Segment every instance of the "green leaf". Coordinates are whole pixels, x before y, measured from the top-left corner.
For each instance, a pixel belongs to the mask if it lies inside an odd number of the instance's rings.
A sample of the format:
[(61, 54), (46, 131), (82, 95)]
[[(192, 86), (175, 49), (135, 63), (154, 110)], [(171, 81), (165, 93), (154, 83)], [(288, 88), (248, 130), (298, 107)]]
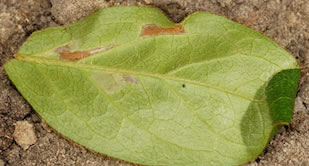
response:
[(147, 165), (175, 165), (179, 166), (216, 165), (237, 165), (245, 163), (257, 157), (263, 150), (271, 138), (281, 126), (290, 122), (300, 75), (300, 70), (295, 59), (287, 52), (275, 43), (263, 35), (223, 17), (203, 12), (194, 13), (179, 24), (174, 24), (156, 9), (143, 7), (115, 7), (101, 10), (85, 19), (67, 27), (49, 28), (32, 34), (12, 60), (5, 65), (5, 70), (17, 88), (43, 119), (57, 131), (66, 137), (94, 151), (135, 163)]

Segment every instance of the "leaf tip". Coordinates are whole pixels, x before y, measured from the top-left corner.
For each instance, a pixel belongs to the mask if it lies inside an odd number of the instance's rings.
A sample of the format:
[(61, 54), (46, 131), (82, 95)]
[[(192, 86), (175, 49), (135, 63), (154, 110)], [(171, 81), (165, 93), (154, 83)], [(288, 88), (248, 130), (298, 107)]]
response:
[(22, 55), (18, 53), (14, 54), (13, 57), (17, 59), (22, 59), (20, 60), (25, 59), (25, 56)]

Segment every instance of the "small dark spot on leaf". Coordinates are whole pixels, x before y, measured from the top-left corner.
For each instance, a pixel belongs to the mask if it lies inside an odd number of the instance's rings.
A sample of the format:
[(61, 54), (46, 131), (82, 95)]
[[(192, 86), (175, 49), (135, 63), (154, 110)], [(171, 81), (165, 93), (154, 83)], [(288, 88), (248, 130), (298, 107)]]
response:
[(184, 84), (182, 84), (182, 87), (185, 88), (187, 86)]

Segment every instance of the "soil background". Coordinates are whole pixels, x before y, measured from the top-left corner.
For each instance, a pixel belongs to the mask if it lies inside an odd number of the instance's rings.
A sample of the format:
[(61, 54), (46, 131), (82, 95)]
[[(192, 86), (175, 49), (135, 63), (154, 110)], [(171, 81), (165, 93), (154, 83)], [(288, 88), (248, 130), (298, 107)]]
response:
[[(7, 0), (0, 0), (0, 125), (0, 166), (6, 165), (10, 166), (51, 165), (70, 165), (105, 166), (124, 165), (128, 166), (132, 164), (96, 154), (65, 139), (58, 135), (39, 119), (30, 106), (18, 92), (3, 70), (3, 64), (9, 60), (32, 32), (49, 27), (59, 26), (72, 23), (85, 17), (101, 8), (123, 5), (133, 5), (150, 6), (160, 8), (173, 22), (180, 22), (185, 16), (196, 11), (206, 11), (225, 16), (235, 21), (248, 26), (270, 37), (292, 53), (298, 60), (299, 64), (303, 67), (303, 74), (295, 104), (293, 119), (291, 125), (282, 128), (279, 133), (275, 136), (265, 150), (256, 160), (249, 163), (250, 166), (265, 165), (270, 166), (282, 165), (309, 166), (309, 62), (309, 1), (305, 0), (121, 0)], [(18, 143), (16, 133), (22, 136), (21, 139), (31, 139), (30, 147), (25, 147)]]

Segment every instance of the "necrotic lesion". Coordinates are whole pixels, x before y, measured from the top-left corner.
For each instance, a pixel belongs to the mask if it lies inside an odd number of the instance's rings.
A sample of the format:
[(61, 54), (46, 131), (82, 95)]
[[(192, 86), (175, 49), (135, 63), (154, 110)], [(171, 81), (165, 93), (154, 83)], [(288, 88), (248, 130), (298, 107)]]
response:
[(113, 45), (106, 45), (108, 46), (104, 46), (100, 47), (85, 51), (80, 51), (70, 52), (70, 48), (62, 49), (63, 48), (59, 49), (58, 47), (57, 51), (61, 60), (65, 60), (74, 61), (82, 59), (95, 54), (106, 51), (110, 49), (116, 47)]
[(74, 61), (75, 60), (79, 60), (83, 58), (87, 57), (91, 55), (90, 52), (84, 51), (78, 51), (74, 52), (61, 52), (60, 54), (60, 58), (66, 60), (70, 60)]
[(152, 24), (148, 25), (145, 25), (142, 30), (141, 35), (142, 36), (152, 36), (163, 35), (167, 35), (180, 34), (185, 32), (183, 25), (179, 24), (178, 24), (174, 27), (170, 28), (166, 28), (160, 27), (157, 25)]

